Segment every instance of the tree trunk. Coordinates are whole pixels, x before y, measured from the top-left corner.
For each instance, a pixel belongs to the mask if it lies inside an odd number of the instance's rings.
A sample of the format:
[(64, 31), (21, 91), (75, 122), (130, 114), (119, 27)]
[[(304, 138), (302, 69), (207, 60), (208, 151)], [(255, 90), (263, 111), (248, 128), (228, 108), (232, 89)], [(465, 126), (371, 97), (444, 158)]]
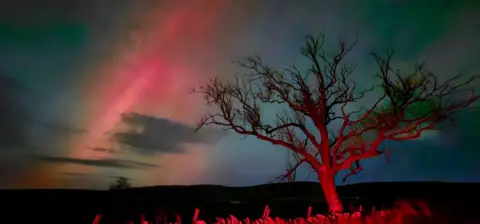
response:
[(332, 172), (324, 167), (319, 171), (321, 172), (317, 172), (318, 178), (324, 194), (329, 210), (330, 213), (339, 213), (343, 212), (343, 207), (342, 203), (339, 198), (336, 188), (334, 180), (334, 176)]

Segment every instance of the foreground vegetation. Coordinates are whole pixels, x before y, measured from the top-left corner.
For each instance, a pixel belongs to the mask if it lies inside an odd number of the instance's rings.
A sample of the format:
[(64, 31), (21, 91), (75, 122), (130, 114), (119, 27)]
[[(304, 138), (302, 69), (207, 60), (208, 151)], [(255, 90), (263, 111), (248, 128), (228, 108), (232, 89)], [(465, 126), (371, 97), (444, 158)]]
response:
[[(247, 218), (243, 220), (238, 219), (232, 215), (226, 218), (217, 218), (208, 222), (198, 219), (200, 212), (201, 211), (197, 208), (193, 217), (192, 223), (203, 224), (209, 223), (224, 224), (294, 224), (304, 224), (308, 223), (323, 224), (397, 224), (424, 223), (438, 223), (440, 222), (434, 220), (432, 214), (428, 205), (422, 202), (415, 205), (400, 202), (400, 206), (394, 209), (377, 211), (374, 209), (366, 215), (361, 208), (356, 212), (325, 216), (320, 214), (314, 215), (310, 214), (313, 208), (309, 207), (305, 218), (301, 217), (293, 219), (284, 219), (277, 217), (270, 217), (270, 208), (266, 206), (261, 218), (256, 220)], [(168, 222), (164, 213), (161, 213), (152, 220), (147, 220), (143, 214), (139, 216), (139, 223), (144, 224), (149, 224), (170, 223), (179, 224), (183, 222), (179, 214), (174, 222)], [(101, 224), (102, 214), (97, 214), (92, 224)], [(445, 219), (444, 221), (439, 223), (449, 223)], [(134, 223), (133, 220), (127, 223)]]

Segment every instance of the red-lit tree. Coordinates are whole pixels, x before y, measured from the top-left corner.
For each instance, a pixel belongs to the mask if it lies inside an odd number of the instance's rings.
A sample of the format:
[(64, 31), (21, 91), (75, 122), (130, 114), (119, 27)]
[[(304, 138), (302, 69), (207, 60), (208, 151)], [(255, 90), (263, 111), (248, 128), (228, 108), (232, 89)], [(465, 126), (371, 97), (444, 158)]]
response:
[[(292, 179), (296, 169), (302, 164), (307, 163), (318, 177), (331, 213), (343, 212), (343, 207), (337, 193), (334, 178), (336, 173), (343, 170), (349, 170), (347, 177), (362, 171), (360, 160), (385, 154), (391, 152), (380, 144), (386, 140), (400, 141), (420, 138), (423, 131), (434, 129), (440, 123), (471, 104), (479, 98), (469, 86), (473, 78), (462, 81), (460, 75), (440, 82), (436, 75), (426, 69), (423, 64), (416, 66), (412, 72), (403, 73), (391, 67), (392, 53), (382, 57), (374, 53), (371, 54), (378, 65), (377, 80), (382, 94), (375, 94), (375, 101), (366, 109), (362, 106), (355, 106), (355, 103), (368, 104), (362, 99), (375, 88), (358, 91), (354, 80), (350, 78), (354, 70), (353, 66), (344, 62), (347, 54), (353, 49), (355, 42), (348, 44), (344, 41), (339, 42), (339, 47), (335, 54), (329, 55), (323, 50), (324, 36), (306, 35), (306, 45), (301, 49), (301, 54), (307, 58), (312, 65), (303, 73), (296, 65), (280, 70), (269, 67), (258, 55), (235, 63), (249, 72), (236, 76), (234, 80), (224, 80), (213, 78), (193, 91), (203, 94), (208, 105), (216, 107), (216, 112), (210, 113), (200, 120), (197, 130), (206, 125), (215, 125), (235, 132), (241, 135), (252, 136), (275, 145), (282, 146), (295, 154), (295, 161), (280, 178)], [(274, 114), (260, 109), (267, 104), (285, 105), (281, 112)], [(339, 127), (333, 127), (331, 123), (337, 120), (341, 121)]]

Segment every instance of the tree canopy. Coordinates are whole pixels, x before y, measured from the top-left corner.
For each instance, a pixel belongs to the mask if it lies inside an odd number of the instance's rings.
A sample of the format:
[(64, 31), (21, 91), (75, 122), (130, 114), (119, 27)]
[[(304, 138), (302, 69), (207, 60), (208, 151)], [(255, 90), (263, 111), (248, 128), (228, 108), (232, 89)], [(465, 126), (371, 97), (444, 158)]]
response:
[[(477, 100), (478, 96), (470, 86), (474, 78), (468, 78), (458, 75), (441, 82), (437, 75), (426, 68), (424, 64), (418, 64), (413, 71), (401, 71), (392, 67), (392, 51), (383, 56), (371, 52), (378, 69), (375, 84), (372, 88), (358, 89), (355, 79), (363, 77), (352, 77), (355, 73), (354, 65), (345, 62), (345, 58), (354, 48), (356, 41), (350, 43), (341, 40), (334, 55), (324, 52), (324, 35), (315, 36), (307, 35), (300, 53), (310, 61), (310, 67), (304, 72), (294, 64), (288, 68), (278, 69), (268, 66), (260, 56), (252, 56), (235, 63), (249, 72), (237, 75), (232, 82), (215, 77), (194, 91), (203, 94), (208, 105), (214, 106), (216, 110), (203, 117), (199, 123), (198, 128), (208, 125), (215, 125), (242, 135), (253, 136), (261, 140), (287, 148), (297, 155), (296, 161), (282, 178), (287, 178), (303, 163), (307, 163), (316, 171), (325, 166), (334, 173), (349, 168), (352, 175), (362, 170), (359, 161), (363, 159), (389, 153), (388, 149), (379, 147), (384, 140), (410, 140), (419, 138), (423, 131), (435, 129), (438, 124), (448, 119)], [(372, 92), (376, 85), (381, 91), (372, 105), (368, 108), (353, 105), (363, 99), (367, 93)], [(263, 106), (267, 104), (283, 105), (286, 107), (275, 114), (265, 112)], [(337, 131), (330, 128), (330, 124), (338, 119), (342, 123)], [(364, 137), (367, 133), (374, 134), (373, 138)], [(311, 123), (313, 127), (308, 127), (307, 122)], [(269, 122), (273, 116), (275, 121)], [(355, 108), (350, 111), (345, 108)]]

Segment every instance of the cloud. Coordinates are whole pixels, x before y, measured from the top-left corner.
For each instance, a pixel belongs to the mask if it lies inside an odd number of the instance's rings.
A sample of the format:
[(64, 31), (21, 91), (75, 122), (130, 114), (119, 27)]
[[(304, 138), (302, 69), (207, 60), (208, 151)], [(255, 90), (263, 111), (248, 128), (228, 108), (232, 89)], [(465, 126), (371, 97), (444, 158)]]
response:
[[(73, 178), (102, 178), (116, 179), (123, 176), (117, 174), (107, 173), (92, 173), (74, 172), (62, 172), (62, 175), (67, 176)], [(127, 178), (130, 180), (131, 180), (131, 178)]]
[(7, 148), (54, 148), (53, 144), (57, 138), (67, 135), (83, 134), (86, 131), (69, 124), (63, 123), (59, 121), (46, 121), (39, 115), (34, 110), (32, 106), (34, 101), (29, 101), (28, 98), (31, 97), (31, 89), (27, 87), (24, 83), (14, 77), (4, 76), (0, 75), (0, 146), (2, 149)]
[(455, 115), (454, 125), (445, 126), (441, 130), (440, 137), (440, 141), (443, 145), (447, 145), (450, 147), (461, 148), (465, 148), (472, 149), (474, 153), (478, 154), (478, 150), (473, 150), (480, 146), (478, 142), (478, 135), (476, 130), (480, 123), (480, 110), (477, 108), (468, 108)]
[(27, 109), (21, 104), (22, 87), (19, 81), (11, 77), (0, 76), (0, 124), (0, 148), (24, 145), (27, 135), (26, 131), (30, 121), (29, 115)]
[(64, 172), (61, 174), (68, 176), (87, 176), (92, 175), (87, 173), (73, 172)]
[(127, 169), (147, 169), (160, 167), (158, 165), (154, 164), (147, 163), (129, 160), (115, 159), (82, 159), (67, 157), (43, 156), (37, 156), (37, 159), (43, 162), (54, 163), (66, 163), (83, 165), (87, 166), (104, 167), (120, 168)]
[(110, 148), (96, 147), (91, 149), (94, 151), (99, 152), (103, 152), (113, 154), (118, 152), (118, 150), (112, 149)]
[[(75, 1), (48, 0), (40, 2), (25, 0), (9, 1), (0, 7), (0, 72), (0, 143), (0, 148), (22, 148), (25, 141), (32, 145), (41, 145), (48, 149), (57, 148), (67, 148), (67, 141), (63, 141), (67, 134), (79, 134), (84, 131), (74, 125), (79, 110), (78, 105), (87, 102), (77, 95), (83, 91), (77, 84), (79, 80), (89, 80), (89, 75), (96, 76), (96, 72), (87, 72), (107, 57), (112, 56), (118, 44), (126, 44), (130, 43), (129, 35), (133, 18), (129, 12), (145, 5), (126, 0), (97, 2), (93, 0)], [(75, 125), (82, 125), (87, 122), (83, 122)], [(32, 128), (30, 121), (35, 123)]]
[(122, 121), (138, 131), (122, 132), (114, 134), (114, 139), (120, 143), (131, 147), (132, 150), (140, 154), (165, 153), (183, 153), (186, 151), (182, 144), (212, 144), (217, 142), (223, 135), (223, 131), (215, 129), (206, 129), (196, 133), (193, 126), (188, 125), (170, 120), (166, 118), (160, 118), (134, 113), (130, 113), (122, 115)]

